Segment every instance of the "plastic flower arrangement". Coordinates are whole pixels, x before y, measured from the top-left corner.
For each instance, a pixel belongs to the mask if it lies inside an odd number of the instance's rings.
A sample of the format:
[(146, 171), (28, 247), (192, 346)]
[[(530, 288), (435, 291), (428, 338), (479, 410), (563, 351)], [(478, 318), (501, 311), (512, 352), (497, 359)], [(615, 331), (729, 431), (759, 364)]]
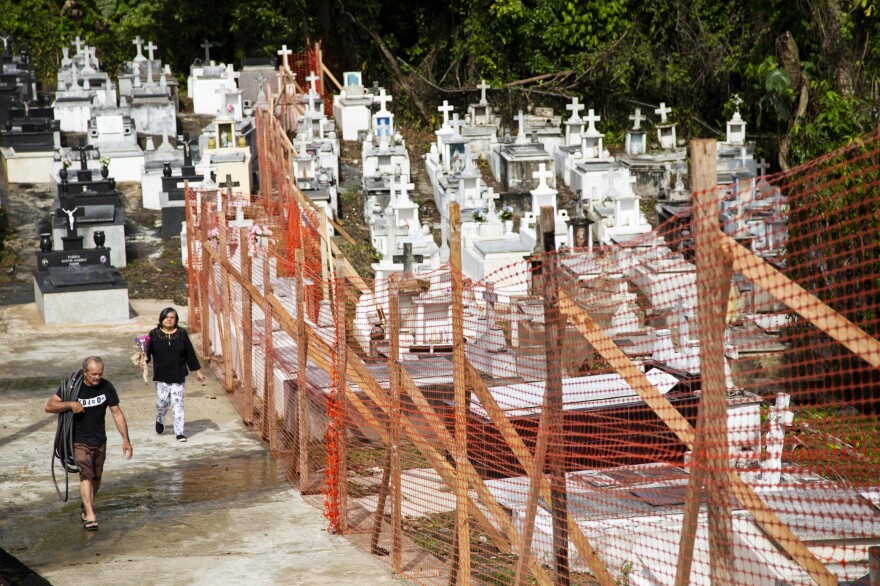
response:
[(499, 218), (503, 221), (508, 221), (512, 220), (513, 216), (513, 209), (508, 205), (504, 205), (501, 209), (499, 213)]
[(149, 334), (145, 334), (140, 336), (135, 337), (135, 344), (139, 351), (131, 356), (131, 360), (134, 365), (143, 369), (143, 379), (145, 384), (147, 384), (149, 380), (149, 373), (146, 367), (147, 365), (146, 353), (150, 338)]
[(67, 169), (71, 167), (72, 163), (70, 159), (66, 156), (65, 156), (61, 158), (61, 163), (64, 169)]
[(253, 245), (252, 247), (249, 247), (249, 255), (252, 256), (256, 250), (262, 251), (265, 245), (271, 245), (275, 243), (272, 230), (268, 226), (255, 224), (249, 228), (249, 238)]
[(110, 161), (111, 163), (111, 158), (105, 155), (100, 157), (99, 161), (102, 167), (109, 167)]
[(478, 223), (482, 223), (486, 221), (486, 215), (481, 209), (477, 209), (473, 211), (471, 216), (474, 221)]

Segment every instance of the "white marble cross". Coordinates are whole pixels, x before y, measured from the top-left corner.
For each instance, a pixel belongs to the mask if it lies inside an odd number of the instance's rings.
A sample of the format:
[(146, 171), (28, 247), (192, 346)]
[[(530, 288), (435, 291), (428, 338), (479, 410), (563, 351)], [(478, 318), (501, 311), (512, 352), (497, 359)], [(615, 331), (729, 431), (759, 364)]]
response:
[(667, 123), (667, 115), (671, 113), (672, 109), (666, 106), (665, 102), (661, 102), (660, 107), (654, 110), (655, 114), (659, 115), (663, 124)]
[(316, 82), (321, 78), (315, 74), (314, 71), (310, 71), (310, 74), (306, 77), (306, 81), (310, 83), (310, 94), (317, 94), (317, 86)]
[(632, 130), (640, 130), (640, 126), (642, 121), (646, 120), (647, 117), (641, 114), (640, 108), (635, 108), (634, 114), (629, 116), (628, 118), (633, 121), (633, 126)]
[(739, 163), (742, 168), (747, 168), (748, 154), (747, 147), (743, 146), (740, 150), (740, 154)]
[(147, 50), (149, 57), (148, 57), (151, 62), (154, 60), (154, 52), (156, 48), (157, 50), (157, 46), (152, 43), (152, 41), (149, 41), (145, 48)]
[(487, 105), (486, 90), (492, 87), (483, 79), (481, 79), (481, 83), (477, 85), (477, 88), (481, 90), (481, 94), (480, 105)]
[(539, 180), (538, 189), (542, 188), (546, 189), (550, 189), (550, 188), (547, 182), (548, 179), (553, 177), (553, 172), (546, 169), (546, 163), (539, 163), (539, 170), (532, 173), (532, 177)]
[(84, 43), (85, 42), (81, 40), (79, 36), (76, 36), (74, 43), (76, 47), (76, 54), (78, 55), (82, 53), (82, 48)]
[[(398, 203), (405, 201), (409, 201), (409, 191), (414, 190), (416, 186), (412, 183), (403, 183), (401, 179), (401, 183), (397, 184), (396, 186), (398, 190)], [(392, 181), (393, 184), (393, 178)]]
[[(575, 95), (572, 99), (571, 104), (566, 105), (566, 109), (572, 112), (572, 114), (569, 121), (576, 122), (581, 120), (579, 113), (581, 111), (586, 107), (582, 104), (580, 104), (578, 99)], [(592, 110), (589, 111), (592, 113)]]
[(392, 96), (386, 94), (385, 89), (383, 88), (379, 90), (379, 95), (374, 97), (374, 103), (380, 103), (380, 111), (386, 111), (386, 103), (393, 101)]
[(146, 60), (142, 53), (142, 48), (143, 40), (139, 35), (131, 42), (136, 45), (137, 49), (137, 53), (135, 57), (134, 56), (134, 61), (141, 61)]
[(464, 124), (464, 122), (459, 120), (459, 114), (454, 112), (452, 120), (449, 124), (455, 134), (458, 134), (460, 130)]
[(587, 115), (584, 119), (588, 124), (588, 128), (587, 132), (593, 134), (598, 132), (594, 124), (602, 119), (595, 114), (593, 109), (589, 109)]
[(82, 69), (82, 73), (93, 73), (95, 70), (91, 66), (91, 47), (86, 46), (83, 54), (84, 58), (84, 65)]
[(442, 112), (443, 116), (443, 127), (447, 127), (449, 124), (449, 113), (454, 110), (454, 106), (448, 104), (448, 100), (444, 100), (442, 106), (438, 107), (438, 111)]
[(288, 56), (292, 55), (292, 51), (287, 48), (286, 44), (284, 44), (281, 49), (277, 51), (277, 54), (281, 56), (281, 61), (282, 69), (286, 71), (291, 71), (288, 62)]

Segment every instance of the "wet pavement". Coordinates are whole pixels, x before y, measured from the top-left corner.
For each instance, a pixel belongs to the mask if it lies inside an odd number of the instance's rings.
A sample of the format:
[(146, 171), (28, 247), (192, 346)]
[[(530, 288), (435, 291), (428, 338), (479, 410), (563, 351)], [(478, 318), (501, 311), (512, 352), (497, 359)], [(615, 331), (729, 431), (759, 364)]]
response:
[[(45, 326), (34, 304), (0, 306), (0, 504), (0, 547), (53, 584), (142, 584), (147, 585), (244, 583), (255, 584), (401, 584), (387, 566), (353, 547), (345, 538), (327, 533), (327, 521), (289, 485), (256, 435), (244, 425), (210, 368), (205, 386), (192, 381), (186, 387), (187, 434), (190, 441), (179, 444), (170, 430), (160, 437), (154, 433), (154, 387), (143, 382), (141, 371), (130, 363), (134, 337), (149, 330), (167, 301), (132, 301), (133, 318), (121, 324), (81, 326)], [(108, 415), (108, 452), (103, 484), (95, 502), (100, 530), (84, 532), (79, 521), (78, 478), (71, 477), (70, 500), (61, 502), (52, 483), (49, 466), (57, 418), (44, 412), (42, 407), (64, 377), (91, 353), (103, 356), (106, 376), (117, 388), (128, 423), (135, 457), (127, 462), (121, 454), (121, 439)], [(64, 472), (55, 467), (64, 493)]]

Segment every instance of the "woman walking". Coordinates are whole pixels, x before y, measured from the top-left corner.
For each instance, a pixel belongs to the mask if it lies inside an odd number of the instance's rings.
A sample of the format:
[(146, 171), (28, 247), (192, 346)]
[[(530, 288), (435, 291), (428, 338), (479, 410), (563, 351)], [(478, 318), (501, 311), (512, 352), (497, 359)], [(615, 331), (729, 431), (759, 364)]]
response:
[(187, 440), (184, 431), (185, 420), (183, 395), (185, 379), (189, 371), (195, 371), (199, 382), (204, 382), (205, 377), (187, 332), (178, 325), (178, 314), (174, 308), (168, 307), (160, 312), (159, 325), (150, 332), (146, 353), (147, 363), (153, 362), (153, 379), (156, 384), (157, 399), (156, 404), (157, 413), (155, 427), (156, 433), (161, 435), (164, 431), (165, 416), (170, 402), (173, 409), (173, 423), (177, 441), (183, 442)]

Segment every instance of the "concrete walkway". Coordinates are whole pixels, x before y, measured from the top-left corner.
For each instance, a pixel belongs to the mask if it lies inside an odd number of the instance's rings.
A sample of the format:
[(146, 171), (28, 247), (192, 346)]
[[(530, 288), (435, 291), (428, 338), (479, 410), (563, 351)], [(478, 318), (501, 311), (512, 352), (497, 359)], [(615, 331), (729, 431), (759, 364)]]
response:
[[(168, 301), (131, 301), (136, 316), (122, 324), (81, 326), (44, 326), (35, 304), (0, 306), (0, 505), (0, 546), (54, 585), (303, 584), (401, 584), (387, 566), (352, 546), (345, 538), (328, 534), (322, 513), (304, 502), (289, 485), (255, 434), (244, 425), (209, 368), (207, 384), (202, 387), (192, 376), (186, 391), (187, 443), (177, 443), (171, 430), (158, 437), (154, 431), (154, 388), (130, 362), (135, 336), (151, 330)], [(71, 476), (71, 500), (62, 504), (54, 490), (49, 469), (57, 417), (43, 412), (43, 405), (59, 384), (88, 355), (101, 355), (105, 362), (105, 376), (116, 385), (129, 426), (135, 456), (128, 462), (122, 457), (120, 436), (107, 415), (108, 451), (103, 484), (95, 502), (100, 528), (96, 533), (82, 530), (79, 519), (78, 478)], [(58, 467), (62, 491), (64, 474)], [(184, 326), (187, 311), (180, 309)]]

